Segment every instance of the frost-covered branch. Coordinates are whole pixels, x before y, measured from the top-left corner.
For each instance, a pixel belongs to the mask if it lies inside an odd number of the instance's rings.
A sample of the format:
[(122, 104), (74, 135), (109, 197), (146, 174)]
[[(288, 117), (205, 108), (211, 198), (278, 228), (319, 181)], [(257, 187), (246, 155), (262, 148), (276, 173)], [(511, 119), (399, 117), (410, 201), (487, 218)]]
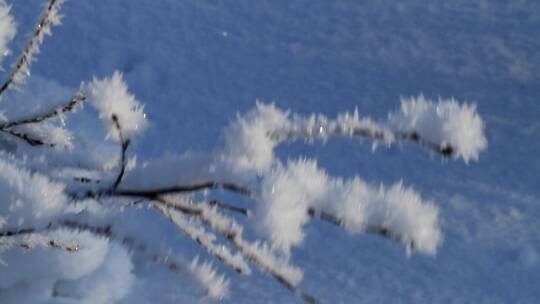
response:
[(53, 143), (46, 144), (42, 139), (34, 137), (26, 133), (24, 133), (9, 129), (0, 129), (0, 133), (1, 132), (8, 134), (25, 142), (29, 145), (32, 146), (38, 146), (47, 145), (50, 147), (54, 147)]
[(186, 213), (188, 215), (193, 216), (225, 238), (244, 256), (248, 259), (264, 272), (272, 276), (281, 284), (299, 298), (308, 303), (317, 303), (317, 299), (295, 286), (302, 279), (302, 272), (298, 269), (288, 265), (287, 261), (279, 258), (273, 253), (267, 245), (258, 243), (250, 243), (242, 237), (243, 228), (233, 220), (218, 213), (216, 209), (208, 208), (204, 204), (200, 204), (195, 209), (181, 200), (177, 200), (173, 202), (162, 197), (157, 197), (154, 201), (166, 207), (181, 211), (184, 210), (197, 210)]
[(209, 206), (215, 206), (220, 209), (227, 210), (232, 212), (241, 214), (245, 216), (249, 216), (252, 215), (252, 211), (247, 208), (244, 208), (236, 206), (231, 204), (225, 203), (222, 201), (218, 200), (213, 200), (208, 201)]
[(250, 268), (244, 260), (241, 255), (231, 253), (228, 248), (223, 245), (213, 243), (216, 237), (216, 236), (210, 232), (205, 231), (202, 227), (196, 227), (199, 225), (191, 220), (191, 222), (186, 219), (180, 214), (174, 214), (171, 209), (161, 205), (153, 204), (154, 208), (158, 211), (181, 231), (191, 239), (201, 246), (206, 252), (215, 257), (223, 264), (230, 267), (240, 274), (250, 274), (251, 272)]
[(8, 230), (0, 231), (0, 238), (3, 237), (8, 237), (17, 236), (35, 233), (35, 229), (33, 228), (23, 228), (25, 229)]
[[(329, 212), (325, 211), (318, 211), (313, 208), (308, 208), (308, 216), (319, 219), (323, 221), (339, 227), (344, 228), (345, 226), (345, 222), (344, 220)], [(367, 226), (363, 229), (366, 233), (375, 235), (395, 241), (399, 243), (404, 243), (399, 237), (396, 237), (397, 233), (391, 231), (387, 228), (383, 226)], [(415, 249), (414, 244), (414, 240), (409, 243), (405, 244), (406, 248), (413, 250)]]
[(55, 127), (51, 125), (41, 124), (46, 121), (53, 118), (62, 116), (65, 113), (73, 111), (73, 110), (86, 99), (82, 94), (77, 94), (72, 97), (68, 103), (64, 105), (42, 114), (38, 114), (31, 117), (3, 123), (0, 123), (0, 132), (8, 134), (21, 140), (32, 146), (41, 146), (46, 145), (50, 147), (54, 147), (59, 144), (69, 147), (71, 144), (69, 141), (70, 135), (65, 129)]
[(48, 236), (37, 234), (31, 234), (21, 238), (14, 238), (0, 237), (0, 251), (5, 250), (12, 248), (18, 248), (26, 250), (31, 250), (40, 247), (58, 249), (63, 250), (69, 252), (76, 252), (80, 249), (80, 245), (77, 241), (73, 241), (70, 243), (65, 244), (65, 243), (52, 239)]
[(61, 116), (62, 114), (70, 112), (75, 110), (78, 105), (85, 101), (86, 97), (80, 93), (76, 93), (65, 105), (59, 106), (50, 111), (27, 118), (17, 120), (0, 124), (0, 129), (3, 130), (22, 125), (40, 123), (49, 119)]
[[(136, 197), (150, 199), (154, 199), (159, 196), (173, 194), (184, 194), (198, 192), (211, 189), (221, 189), (249, 197), (253, 192), (249, 189), (239, 185), (231, 183), (209, 181), (211, 182), (205, 182), (189, 185), (182, 185), (159, 188), (151, 189), (124, 189), (120, 187), (120, 189), (112, 190), (108, 188), (99, 190), (95, 190), (68, 192), (66, 194), (73, 199), (79, 201), (89, 198), (110, 197)], [(90, 182), (92, 180), (84, 178), (85, 182)]]
[(310, 126), (306, 126), (303, 128), (296, 128), (292, 130), (281, 130), (271, 133), (270, 137), (278, 142), (289, 141), (294, 141), (303, 139), (308, 141), (318, 139), (325, 140), (333, 136), (340, 136), (361, 137), (371, 139), (377, 142), (389, 144), (399, 140), (414, 142), (424, 147), (440, 154), (445, 157), (449, 157), (454, 156), (455, 148), (448, 144), (444, 143), (438, 143), (427, 140), (421, 137), (419, 133), (415, 131), (408, 132), (398, 131), (398, 132), (375, 125), (377, 124), (353, 125), (348, 125), (347, 123), (331, 121), (326, 121), (322, 119), (316, 125)]
[(30, 74), (29, 70), (29, 66), (32, 61), (35, 54), (39, 52), (39, 48), (43, 41), (46, 34), (51, 35), (51, 27), (60, 24), (61, 18), (59, 14), (60, 5), (65, 1), (63, 0), (50, 0), (47, 4), (37, 25), (32, 35), (27, 44), (22, 51), (20, 55), (8, 77), (0, 87), (0, 96), (11, 87), (15, 84), (19, 84), (24, 80), (25, 76)]
[(210, 182), (204, 182), (191, 185), (183, 185), (160, 188), (143, 190), (127, 189), (121, 189), (112, 193), (113, 195), (130, 196), (137, 196), (151, 198), (161, 195), (172, 194), (187, 193), (203, 191), (209, 189), (221, 189), (225, 190), (242, 195), (249, 196), (253, 193), (251, 190), (242, 186), (233, 183), (209, 181)]
[(360, 117), (358, 111), (338, 114), (336, 119), (331, 119), (321, 114), (313, 114), (307, 117), (281, 110), (272, 104), (257, 103), (256, 108), (244, 115), (239, 115), (230, 125), (224, 134), (225, 146), (221, 157), (233, 171), (252, 171), (259, 173), (269, 170), (275, 162), (274, 151), (275, 147), (287, 141), (303, 139), (309, 142), (316, 140), (325, 140), (336, 135), (367, 138), (386, 145), (391, 145), (401, 141), (413, 142), (447, 157), (461, 158), (466, 162), (477, 159), (480, 152), (487, 147), (487, 141), (483, 133), (484, 123), (476, 111), (476, 105), (458, 104), (454, 99), (434, 101), (429, 100), (421, 96), (402, 99), (400, 110), (390, 113), (386, 121), (376, 122), (368, 117)]

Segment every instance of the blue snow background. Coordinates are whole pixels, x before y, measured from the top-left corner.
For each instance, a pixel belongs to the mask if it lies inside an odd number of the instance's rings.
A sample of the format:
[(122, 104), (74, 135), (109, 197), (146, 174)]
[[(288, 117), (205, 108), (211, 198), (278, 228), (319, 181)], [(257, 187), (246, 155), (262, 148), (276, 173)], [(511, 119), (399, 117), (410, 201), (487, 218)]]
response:
[[(140, 160), (156, 158), (168, 153), (210, 150), (220, 142), (221, 131), (236, 114), (252, 108), (258, 99), (304, 114), (320, 112), (330, 116), (359, 107), (360, 114), (385, 119), (386, 113), (399, 107), (399, 97), (422, 94), (432, 99), (453, 97), (461, 101), (475, 102), (485, 122), (489, 145), (478, 162), (446, 161), (414, 145), (380, 148), (373, 153), (369, 141), (333, 139), (324, 144), (308, 145), (301, 143), (286, 145), (277, 151), (283, 157), (315, 157), (330, 174), (351, 177), (358, 174), (370, 182), (392, 183), (401, 180), (435, 202), (439, 208), (444, 241), (435, 257), (414, 254), (408, 258), (400, 245), (372, 236), (350, 236), (337, 228), (318, 222), (310, 223), (305, 246), (294, 251), (294, 262), (306, 271), (301, 287), (314, 295), (323, 303), (540, 303), (540, 1), (426, 1), (218, 0), (108, 0), (104, 1), (68, 1), (63, 7), (63, 26), (55, 28), (53, 37), (47, 39), (32, 70), (33, 75), (53, 80), (65, 87), (76, 89), (80, 82), (111, 75), (114, 70), (122, 70), (132, 92), (145, 103), (151, 126), (133, 148)], [(228, 272), (232, 282), (232, 294), (224, 303), (296, 303), (296, 299), (272, 279), (261, 275), (244, 278)], [(41, 9), (40, 0), (7, 0), (20, 27), (15, 47), (22, 46)], [(183, 281), (169, 280), (148, 286), (172, 295)]]

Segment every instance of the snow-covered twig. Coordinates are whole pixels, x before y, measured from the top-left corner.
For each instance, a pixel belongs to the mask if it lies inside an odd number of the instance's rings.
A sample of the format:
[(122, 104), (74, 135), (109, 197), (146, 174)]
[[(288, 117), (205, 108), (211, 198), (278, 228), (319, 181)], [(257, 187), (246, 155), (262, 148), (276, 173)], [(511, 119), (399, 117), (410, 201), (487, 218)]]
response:
[(15, 84), (22, 82), (25, 76), (29, 74), (29, 66), (32, 61), (35, 54), (39, 52), (39, 47), (42, 43), (46, 34), (51, 34), (51, 26), (60, 24), (61, 17), (59, 14), (59, 9), (64, 0), (50, 0), (46, 6), (38, 23), (30, 39), (20, 55), (8, 77), (0, 87), (0, 96)]
[[(344, 228), (344, 220), (329, 212), (325, 211), (318, 211), (313, 208), (308, 208), (308, 215), (339, 227)], [(381, 226), (376, 226), (372, 225), (364, 228), (364, 231), (369, 234), (380, 236), (399, 243), (404, 243), (397, 235), (397, 233), (392, 233), (388, 228)], [(405, 245), (409, 249), (414, 250), (414, 241), (409, 241), (411, 242)]]
[(324, 125), (320, 124), (313, 129), (310, 128), (297, 130), (283, 130), (269, 134), (273, 139), (279, 141), (293, 141), (303, 139), (307, 140), (322, 139), (326, 139), (332, 136), (347, 136), (368, 138), (380, 142), (392, 142), (396, 140), (403, 140), (413, 142), (440, 154), (445, 157), (452, 157), (456, 149), (449, 144), (432, 142), (421, 137), (419, 133), (414, 131), (408, 132), (394, 132), (387, 129), (383, 129), (375, 126), (365, 127), (359, 126), (347, 128), (338, 124), (332, 124)]
[(250, 216), (252, 212), (247, 208), (244, 208), (229, 204), (219, 200), (211, 200), (207, 203), (211, 206), (215, 206), (221, 209), (230, 211), (241, 214), (245, 216)]
[[(31, 135), (13, 130), (9, 129), (0, 129), (0, 133), (1, 132), (5, 133), (22, 140), (26, 142), (28, 145), (33, 146), (41, 146), (47, 144), (41, 139), (32, 137)], [(54, 144), (51, 143), (47, 145), (50, 147), (54, 147)]]
[(66, 244), (55, 240), (43, 235), (36, 234), (26, 235), (23, 240), (19, 240), (11, 238), (7, 239), (4, 237), (0, 237), (0, 249), (18, 248), (26, 250), (30, 250), (35, 248), (40, 247), (50, 248), (63, 250), (69, 252), (75, 252), (79, 251), (80, 247), (79, 243), (76, 241)]
[[(291, 266), (285, 261), (279, 259), (271, 252), (267, 246), (248, 242), (242, 236), (242, 227), (238, 225), (235, 221), (220, 214), (214, 209), (206, 207), (202, 204), (195, 209), (187, 214), (196, 218), (225, 238), (244, 256), (257, 266), (262, 271), (270, 275), (296, 296), (307, 303), (318, 303), (318, 301), (310, 294), (296, 287), (302, 276), (301, 272), (297, 269)], [(181, 202), (174, 202), (159, 196), (153, 201), (166, 207), (175, 209), (181, 211), (191, 207)]]
[(231, 191), (231, 192), (247, 196), (251, 196), (252, 192), (251, 190), (242, 186), (233, 183), (209, 181), (210, 182), (204, 182), (191, 185), (183, 185), (160, 188), (144, 190), (126, 189), (121, 189), (113, 193), (114, 195), (129, 196), (138, 196), (151, 198), (160, 195), (174, 194), (185, 193), (197, 192), (209, 189), (221, 189)]
[(215, 257), (223, 264), (230, 267), (240, 274), (249, 274), (252, 272), (240, 254), (232, 255), (225, 245), (214, 244), (215, 235), (206, 231), (201, 227), (197, 227), (195, 222), (190, 222), (183, 218), (181, 214), (174, 215), (170, 208), (165, 207), (161, 205), (153, 204), (153, 207), (157, 210), (187, 236), (201, 246), (206, 252)]
[(0, 129), (3, 130), (22, 125), (40, 123), (46, 120), (57, 117), (65, 113), (73, 111), (80, 104), (85, 101), (86, 97), (80, 93), (76, 93), (65, 105), (57, 107), (54, 109), (44, 113), (36, 115), (32, 117), (13, 121), (0, 124)]
[[(189, 185), (182, 185), (150, 189), (122, 189), (122, 188), (114, 190), (109, 188), (98, 190), (67, 192), (66, 195), (75, 201), (83, 200), (88, 198), (111, 197), (134, 197), (150, 199), (154, 199), (159, 196), (173, 194), (182, 194), (198, 192), (210, 189), (221, 189), (242, 195), (251, 196), (252, 192), (250, 189), (233, 183), (219, 182), (210, 181)], [(85, 182), (89, 182), (93, 180), (85, 179)], [(100, 182), (96, 181), (94, 182), (98, 183)]]
[(8, 134), (25, 142), (31, 146), (38, 146), (47, 145), (52, 148), (58, 144), (53, 141), (48, 141), (48, 138), (40, 138), (33, 134), (31, 134), (32, 129), (22, 130), (17, 127), (22, 127), (42, 123), (49, 119), (57, 117), (65, 113), (73, 111), (77, 106), (85, 100), (85, 96), (79, 93), (72, 97), (68, 103), (62, 106), (56, 108), (50, 111), (27, 118), (21, 119), (0, 124), (0, 132)]

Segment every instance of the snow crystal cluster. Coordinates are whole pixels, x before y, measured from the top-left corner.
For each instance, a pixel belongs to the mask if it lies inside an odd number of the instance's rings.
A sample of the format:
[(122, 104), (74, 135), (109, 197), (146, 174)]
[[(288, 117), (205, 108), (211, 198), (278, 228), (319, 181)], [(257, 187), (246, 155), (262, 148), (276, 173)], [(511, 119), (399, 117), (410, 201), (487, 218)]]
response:
[(413, 249), (430, 254), (434, 254), (441, 239), (441, 233), (438, 227), (438, 210), (432, 202), (422, 200), (419, 194), (409, 188), (405, 188), (400, 182), (389, 187), (370, 185), (358, 177), (347, 180), (330, 177), (312, 160), (288, 161), (286, 166), (280, 165), (263, 178), (261, 196), (258, 205), (261, 227), (276, 247), (288, 254), (292, 246), (300, 244), (304, 237), (303, 227), (311, 218), (306, 210), (314, 210), (311, 214), (333, 214), (347, 231), (356, 234), (376, 229), (388, 233), (391, 237), (400, 242), (409, 250)]
[(473, 104), (459, 104), (454, 98), (447, 100), (439, 99), (437, 103), (426, 99), (421, 95), (415, 98), (403, 98), (401, 102), (401, 108), (399, 112), (389, 114), (389, 124), (398, 130), (408, 132), (415, 131), (423, 138), (432, 142), (437, 142), (444, 145), (449, 144), (456, 150), (456, 156), (462, 157), (465, 162), (471, 160), (477, 160), (480, 152), (487, 147), (487, 141), (483, 133), (484, 124), (482, 120), (476, 112), (476, 106)]
[(102, 80), (95, 79), (88, 85), (87, 90), (88, 99), (91, 105), (97, 109), (100, 117), (107, 127), (107, 136), (116, 141), (120, 140), (119, 135), (120, 135), (113, 118), (114, 115), (122, 129), (123, 135), (129, 137), (143, 131), (146, 125), (146, 116), (144, 112), (144, 107), (137, 101), (133, 95), (128, 92), (126, 83), (123, 80), (122, 73), (115, 71), (111, 78), (106, 78)]

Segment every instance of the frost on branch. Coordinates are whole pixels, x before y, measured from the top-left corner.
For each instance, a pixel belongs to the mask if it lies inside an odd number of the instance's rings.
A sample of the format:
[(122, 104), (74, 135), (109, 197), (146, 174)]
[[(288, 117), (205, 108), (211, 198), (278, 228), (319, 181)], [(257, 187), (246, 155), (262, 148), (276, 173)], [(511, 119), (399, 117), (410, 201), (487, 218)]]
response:
[(332, 214), (346, 230), (352, 233), (373, 232), (377, 233), (382, 231), (390, 237), (404, 245), (408, 251), (412, 249), (429, 254), (434, 254), (441, 239), (441, 233), (438, 226), (438, 210), (432, 202), (426, 202), (412, 189), (403, 187), (400, 182), (390, 187), (378, 186), (371, 186), (358, 177), (346, 180), (330, 177), (313, 161), (299, 160), (288, 162), (287, 166), (279, 166), (263, 179), (260, 199), (257, 204), (261, 228), (277, 248), (288, 254), (291, 246), (299, 245), (304, 237), (303, 227), (311, 217), (307, 210), (313, 210), (310, 215)]
[[(0, 85), (0, 96), (7, 90), (14, 85), (18, 85), (24, 82), (25, 78), (30, 75), (30, 69), (29, 69), (31, 62), (35, 60), (34, 55), (40, 52), (40, 46), (43, 42), (45, 35), (52, 35), (51, 27), (55, 25), (60, 25), (62, 16), (59, 13), (60, 7), (64, 0), (49, 0), (45, 5), (41, 17), (34, 30), (28, 42), (22, 51), (17, 61), (16, 60), (8, 77), (2, 85)], [(7, 9), (3, 0), (0, 3), (0, 17), (3, 17), (2, 12)], [(3, 21), (0, 21), (0, 51), (2, 48), (2, 28), (1, 26)], [(9, 36), (9, 27), (6, 27), (7, 32)], [(3, 13), (7, 16), (8, 10)], [(14, 33), (10, 34), (12, 38)], [(6, 18), (6, 20), (10, 20), (10, 18)]]
[(319, 170), (314, 162), (290, 161), (287, 167), (279, 165), (265, 176), (262, 182), (260, 199), (257, 205), (256, 215), (261, 219), (256, 221), (260, 224), (259, 228), (271, 239), (273, 245), (287, 254), (288, 254), (291, 246), (300, 244), (304, 237), (304, 233), (302, 229), (309, 219), (308, 210), (310, 206), (322, 196), (325, 190), (327, 179), (325, 173)]
[(446, 157), (461, 157), (465, 162), (478, 159), (478, 154), (488, 146), (483, 132), (484, 124), (473, 105), (457, 103), (454, 99), (439, 100), (437, 104), (421, 96), (417, 98), (403, 99), (400, 111), (391, 113), (386, 121), (377, 122), (369, 117), (360, 117), (357, 110), (351, 113), (339, 113), (336, 119), (331, 119), (321, 114), (314, 114), (303, 116), (278, 109), (272, 104), (257, 103), (256, 108), (243, 116), (238, 116), (225, 132), (224, 138), (225, 146), (222, 157), (233, 169), (262, 173), (269, 169), (273, 163), (273, 149), (282, 142), (302, 139), (311, 142), (315, 140), (325, 140), (332, 136), (361, 137), (371, 139), (376, 143), (391, 145), (400, 141), (411, 141), (432, 150)]
[(111, 78), (106, 78), (101, 80), (95, 79), (88, 85), (87, 89), (88, 99), (91, 105), (97, 109), (100, 117), (106, 126), (107, 130), (107, 137), (116, 141), (120, 141), (119, 132), (112, 117), (116, 116), (121, 127), (123, 135), (127, 137), (134, 135), (144, 130), (146, 126), (146, 116), (144, 112), (144, 108), (139, 101), (137, 101), (133, 95), (129, 93), (121, 72), (115, 71)]
[(399, 131), (406, 132), (417, 132), (420, 137), (432, 142), (437, 142), (443, 145), (450, 145), (454, 150), (455, 157), (461, 157), (466, 163), (470, 160), (477, 160), (480, 152), (487, 147), (487, 141), (483, 133), (484, 123), (476, 111), (476, 106), (473, 104), (460, 104), (454, 99), (439, 99), (437, 103), (427, 99), (421, 95), (417, 97), (405, 98), (401, 99), (401, 107), (400, 111), (389, 114), (389, 124)]
[(262, 173), (270, 167), (274, 159), (273, 150), (278, 143), (275, 139), (269, 136), (270, 131), (289, 125), (288, 114), (273, 106), (257, 102), (256, 108), (243, 116), (238, 115), (236, 121), (234, 121), (224, 133), (225, 144), (224, 145), (223, 158), (230, 166), (233, 171), (242, 171), (258, 173)]
[(206, 294), (209, 298), (214, 299), (221, 299), (228, 295), (229, 289), (229, 281), (225, 279), (224, 275), (219, 275), (213, 268), (211, 264), (207, 262), (200, 263), (198, 258), (195, 258), (190, 265), (189, 268), (192, 273), (202, 286), (206, 286), (207, 290)]
[(61, 214), (66, 205), (67, 200), (64, 194), (64, 185), (52, 181), (48, 178), (42, 175), (35, 173), (31, 173), (8, 163), (0, 157), (0, 229), (5, 230), (16, 230), (20, 228), (46, 225), (50, 221)]
[(0, 72), (1, 70), (1, 65), (3, 57), (9, 54), (9, 50), (7, 46), (9, 42), (13, 39), (16, 33), (16, 29), (14, 19), (9, 15), (10, 7), (2, 0), (0, 0)]

